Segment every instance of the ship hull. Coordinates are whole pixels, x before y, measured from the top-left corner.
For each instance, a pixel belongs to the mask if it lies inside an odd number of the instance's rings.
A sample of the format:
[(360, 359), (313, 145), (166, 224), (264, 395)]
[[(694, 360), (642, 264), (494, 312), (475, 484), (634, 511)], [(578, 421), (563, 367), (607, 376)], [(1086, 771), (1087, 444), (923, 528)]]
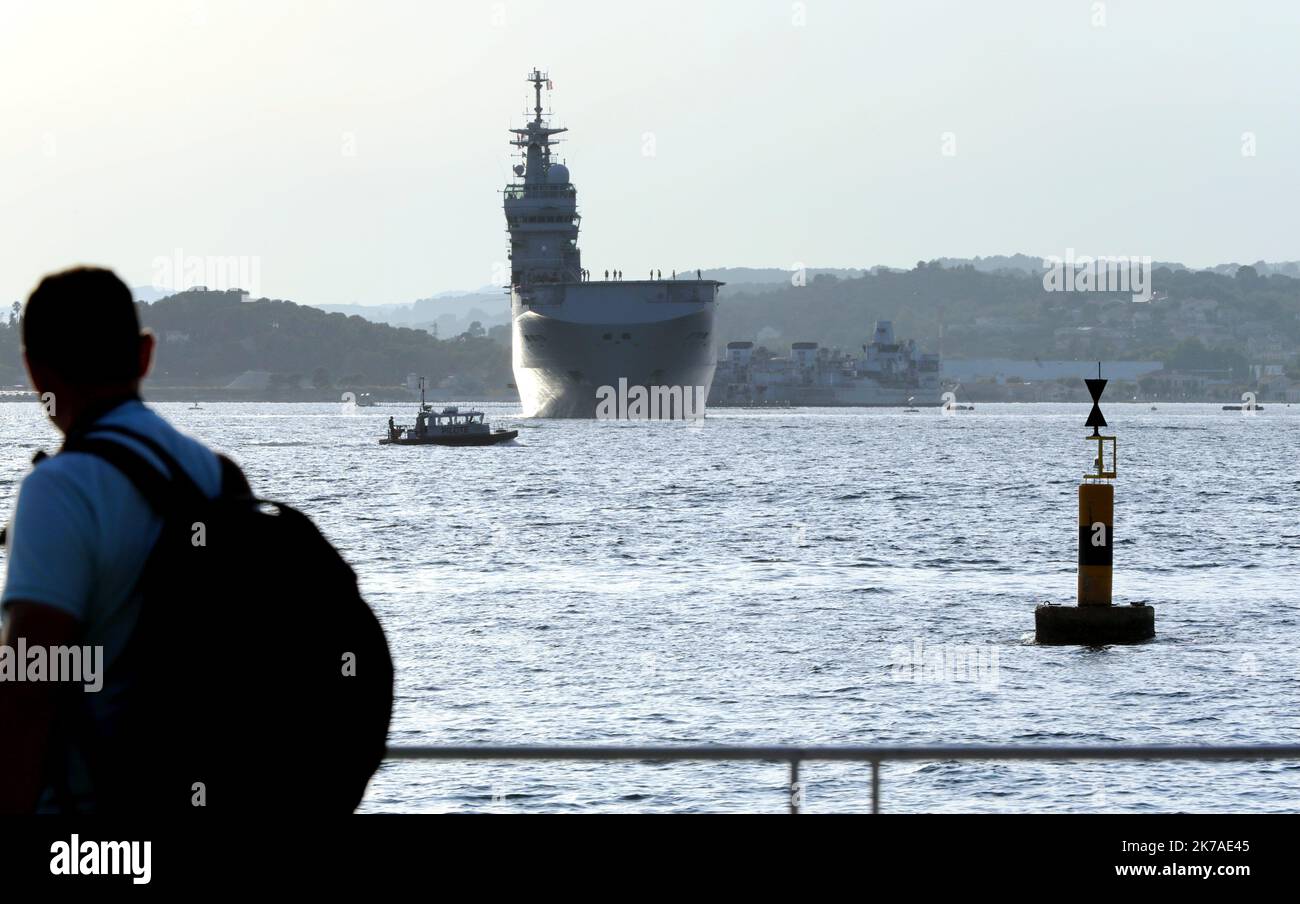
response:
[(776, 404), (799, 407), (939, 407), (944, 403), (936, 397), (920, 399), (920, 391), (914, 388), (899, 389), (869, 385), (838, 387), (806, 386), (786, 386), (777, 384), (763, 387), (761, 392), (747, 386), (728, 397), (724, 395), (711, 399), (710, 403), (722, 407), (730, 403), (739, 405), (760, 404)]
[[(694, 392), (702, 410), (716, 369), (713, 338), (716, 283), (678, 283), (679, 289), (666, 290), (672, 283), (649, 281), (641, 283), (579, 283), (565, 289), (551, 288), (547, 303), (525, 303), (518, 292), (513, 293), (512, 363), (524, 416), (550, 418), (597, 418), (600, 399), (620, 387), (677, 387)], [(658, 416), (675, 419), (694, 412), (662, 411)], [(672, 293), (683, 296), (684, 301), (671, 300)]]
[(499, 430), (490, 433), (474, 434), (461, 434), (437, 436), (433, 435), (415, 438), (383, 438), (378, 441), (382, 445), (431, 445), (463, 447), (494, 445), (516, 439), (518, 435), (518, 430)]

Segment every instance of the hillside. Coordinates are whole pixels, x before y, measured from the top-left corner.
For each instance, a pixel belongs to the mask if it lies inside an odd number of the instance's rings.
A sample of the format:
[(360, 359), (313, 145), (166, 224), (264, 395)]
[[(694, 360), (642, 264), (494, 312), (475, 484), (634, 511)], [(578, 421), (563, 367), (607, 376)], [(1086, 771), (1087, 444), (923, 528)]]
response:
[(285, 384), (307, 381), (319, 388), (383, 387), (400, 385), (411, 373), (427, 376), (434, 387), (454, 377), (467, 390), (495, 395), (506, 390), (511, 381), (508, 351), (481, 331), (439, 341), (423, 330), (392, 326), (279, 300), (242, 301), (237, 293), (185, 292), (141, 308), (142, 320), (160, 339), (153, 380), (161, 385), (224, 385), (245, 371), (268, 371), (282, 376)]
[[(319, 396), (341, 390), (400, 386), (409, 374), (427, 375), (431, 386), (452, 384), (465, 395), (494, 396), (512, 392), (508, 348), (481, 329), (440, 341), (423, 330), (395, 327), (280, 300), (243, 301), (237, 292), (187, 291), (150, 304), (138, 303), (141, 321), (158, 336), (158, 350), (149, 385), (161, 388), (223, 388), (247, 371), (270, 374), (270, 385), (261, 395), (292, 395), (302, 390), (315, 390)], [(22, 381), (17, 324), (14, 318), (0, 333), (0, 380), (9, 385)]]
[[(809, 272), (808, 284), (794, 287), (783, 270), (706, 270), (706, 275), (734, 279), (719, 306), (715, 339), (720, 346), (733, 339), (751, 339), (781, 353), (794, 341), (807, 340), (853, 349), (866, 340), (876, 319), (893, 320), (898, 336), (916, 339), (926, 351), (940, 351), (946, 359), (977, 358), (1162, 361), (1175, 370), (1218, 374), (1235, 382), (1267, 375), (1297, 377), (1300, 346), (1300, 279), (1281, 274), (1288, 265), (1265, 265), (1271, 276), (1249, 266), (1225, 272), (1162, 267), (1152, 273), (1153, 300), (1134, 303), (1131, 293), (1047, 292), (1040, 275), (1006, 266), (984, 271), (971, 262), (950, 266), (937, 261), (904, 270)], [(278, 300), (242, 301), (237, 293), (187, 291), (140, 307), (143, 322), (159, 335), (159, 351), (152, 386), (223, 388), (247, 371), (269, 372), (275, 398), (314, 388), (323, 397), (326, 391), (399, 386), (409, 374), (428, 375), (431, 384), (482, 397), (512, 395), (507, 325), (471, 321), (461, 333), (438, 340), (425, 330), (391, 325)], [(16, 329), (0, 324), (0, 382), (9, 386), (22, 381)], [(996, 263), (1025, 263), (1019, 258), (1003, 258)]]
[(494, 293), (450, 294), (421, 299), (405, 304), (363, 305), (315, 305), (326, 312), (360, 316), (376, 322), (429, 330), (438, 336), (447, 337), (458, 335), (467, 330), (475, 320), (485, 327), (509, 324), (509, 298), (503, 289)]
[(876, 270), (849, 280), (820, 274), (803, 287), (786, 286), (759, 293), (735, 292), (719, 309), (718, 340), (751, 339), (781, 351), (792, 341), (809, 340), (848, 348), (864, 342), (875, 319), (892, 319), (898, 336), (916, 338), (926, 350), (941, 351), (945, 357), (1065, 358), (1076, 360), (1161, 360), (1189, 369), (1236, 370), (1241, 377), (1247, 365), (1292, 365), (1300, 348), (1300, 280), (1281, 275), (1261, 276), (1251, 267), (1240, 268), (1234, 274), (1162, 268), (1151, 274), (1155, 297), (1151, 302), (1134, 302), (1130, 293), (1047, 292), (1040, 276), (1006, 269), (985, 273), (968, 264), (951, 268), (929, 263), (907, 271)]

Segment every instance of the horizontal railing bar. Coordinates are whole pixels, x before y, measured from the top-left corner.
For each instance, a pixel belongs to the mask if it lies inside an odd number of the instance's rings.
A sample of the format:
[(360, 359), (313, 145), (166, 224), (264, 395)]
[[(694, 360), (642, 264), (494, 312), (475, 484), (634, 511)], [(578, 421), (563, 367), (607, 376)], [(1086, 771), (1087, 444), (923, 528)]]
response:
[(1209, 760), (1232, 761), (1300, 759), (1300, 745), (1214, 746), (982, 746), (960, 745), (919, 746), (594, 746), (423, 746), (401, 745), (388, 748), (386, 758), (409, 760), (522, 760), (753, 761), (776, 762), (809, 761), (853, 761), (1036, 760), (1079, 761), (1086, 760)]

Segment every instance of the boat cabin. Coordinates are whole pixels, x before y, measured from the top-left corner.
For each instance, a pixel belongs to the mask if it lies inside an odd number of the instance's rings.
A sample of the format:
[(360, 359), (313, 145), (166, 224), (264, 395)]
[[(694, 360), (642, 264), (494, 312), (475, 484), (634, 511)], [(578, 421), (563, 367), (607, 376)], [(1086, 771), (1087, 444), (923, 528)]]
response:
[(487, 434), (491, 432), (483, 412), (475, 410), (461, 410), (454, 406), (447, 407), (439, 412), (426, 405), (417, 414), (415, 427), (393, 425), (390, 429), (390, 434), (395, 438), (404, 438), (408, 440), (420, 440), (428, 437)]
[(449, 424), (472, 423), (482, 423), (484, 418), (484, 412), (472, 410), (461, 411), (455, 406), (446, 407), (440, 412), (435, 412), (427, 405), (423, 412), (435, 423), (440, 423), (445, 419)]

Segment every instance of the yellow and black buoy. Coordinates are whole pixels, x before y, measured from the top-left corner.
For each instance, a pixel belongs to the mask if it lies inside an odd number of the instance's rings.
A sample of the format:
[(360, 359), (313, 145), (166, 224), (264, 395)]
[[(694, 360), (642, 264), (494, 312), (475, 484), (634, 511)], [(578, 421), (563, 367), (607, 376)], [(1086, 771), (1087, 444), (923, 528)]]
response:
[(1080, 644), (1091, 645), (1140, 642), (1154, 637), (1154, 608), (1141, 604), (1119, 607), (1112, 605), (1112, 590), (1114, 507), (1114, 480), (1117, 475), (1117, 438), (1099, 433), (1107, 424), (1099, 406), (1100, 397), (1108, 381), (1101, 378), (1099, 363), (1098, 378), (1084, 380), (1094, 403), (1085, 425), (1094, 429), (1087, 441), (1097, 443), (1092, 472), (1086, 473), (1078, 495), (1078, 605), (1073, 607), (1048, 604), (1036, 608), (1036, 640), (1044, 644)]

